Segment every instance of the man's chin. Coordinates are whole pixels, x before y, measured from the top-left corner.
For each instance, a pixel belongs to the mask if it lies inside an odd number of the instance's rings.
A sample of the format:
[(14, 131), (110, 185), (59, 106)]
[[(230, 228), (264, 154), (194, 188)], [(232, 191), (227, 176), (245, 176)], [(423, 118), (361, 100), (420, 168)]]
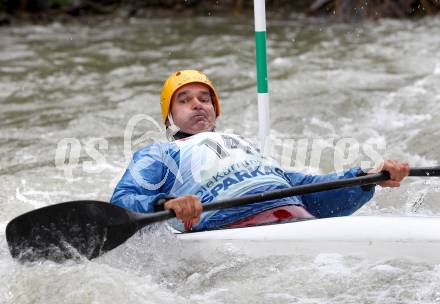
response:
[(199, 125), (197, 124), (193, 125), (193, 127), (192, 128), (187, 130), (187, 131), (182, 130), (182, 132), (184, 132), (190, 134), (197, 134), (199, 133), (212, 131), (215, 128), (211, 126), (204, 123)]

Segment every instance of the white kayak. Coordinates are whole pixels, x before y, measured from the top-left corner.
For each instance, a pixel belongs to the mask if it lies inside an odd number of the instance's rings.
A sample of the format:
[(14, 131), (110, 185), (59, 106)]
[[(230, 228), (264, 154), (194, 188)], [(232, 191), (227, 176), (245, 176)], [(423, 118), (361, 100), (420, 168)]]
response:
[(440, 260), (440, 217), (355, 216), (318, 219), (252, 227), (216, 230), (202, 232), (186, 233), (175, 232), (178, 239), (200, 250), (231, 250), (235, 252), (253, 256), (282, 255), (330, 253), (338, 253), (346, 255), (358, 255), (377, 258), (410, 258), (428, 260)]

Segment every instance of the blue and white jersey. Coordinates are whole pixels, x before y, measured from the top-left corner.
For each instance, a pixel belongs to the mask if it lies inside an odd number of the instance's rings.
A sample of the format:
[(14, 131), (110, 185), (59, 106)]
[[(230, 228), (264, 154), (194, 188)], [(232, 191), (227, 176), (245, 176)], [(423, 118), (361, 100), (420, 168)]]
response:
[[(209, 132), (204, 132), (177, 141), (162, 143), (156, 142), (136, 152), (128, 168), (114, 191), (111, 202), (136, 212), (154, 212), (156, 202), (161, 198), (168, 196), (181, 196), (189, 194), (197, 195), (203, 204), (222, 199), (232, 198), (286, 188), (296, 185), (307, 184), (356, 176), (360, 169), (356, 168), (346, 171), (343, 175), (333, 174), (314, 176), (284, 171), (273, 159), (264, 157), (253, 145), (239, 135)], [(358, 187), (349, 188), (274, 200), (221, 210), (204, 212), (199, 223), (192, 230), (203, 230), (221, 227), (272, 208), (294, 204), (304, 206), (313, 216), (322, 217), (349, 215), (366, 203), (373, 196), (374, 190), (365, 191)], [(169, 222), (175, 228), (183, 232), (182, 222), (175, 219)]]

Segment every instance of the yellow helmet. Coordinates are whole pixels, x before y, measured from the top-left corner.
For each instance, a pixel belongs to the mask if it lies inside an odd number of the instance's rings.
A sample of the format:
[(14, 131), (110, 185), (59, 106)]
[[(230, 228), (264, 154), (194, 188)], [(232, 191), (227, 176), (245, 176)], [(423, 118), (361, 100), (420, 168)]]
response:
[(214, 102), (214, 106), (216, 113), (217, 118), (220, 114), (220, 108), (218, 96), (211, 82), (206, 75), (199, 71), (195, 70), (182, 70), (174, 73), (168, 77), (163, 86), (161, 93), (161, 106), (163, 122), (165, 123), (167, 119), (170, 109), (171, 101), (174, 94), (179, 88), (187, 84), (192, 83), (201, 83), (207, 85), (210, 89), (213, 95)]

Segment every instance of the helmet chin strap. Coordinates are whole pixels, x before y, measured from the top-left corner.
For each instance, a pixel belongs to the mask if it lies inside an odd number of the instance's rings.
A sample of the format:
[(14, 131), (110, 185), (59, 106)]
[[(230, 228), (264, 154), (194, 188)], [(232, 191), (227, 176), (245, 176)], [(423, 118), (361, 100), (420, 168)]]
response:
[(180, 130), (180, 129), (176, 124), (175, 126), (173, 119), (172, 120), (171, 110), (168, 114), (168, 120), (170, 124), (166, 129), (166, 136), (169, 141), (173, 141), (175, 140), (174, 135), (178, 133)]

